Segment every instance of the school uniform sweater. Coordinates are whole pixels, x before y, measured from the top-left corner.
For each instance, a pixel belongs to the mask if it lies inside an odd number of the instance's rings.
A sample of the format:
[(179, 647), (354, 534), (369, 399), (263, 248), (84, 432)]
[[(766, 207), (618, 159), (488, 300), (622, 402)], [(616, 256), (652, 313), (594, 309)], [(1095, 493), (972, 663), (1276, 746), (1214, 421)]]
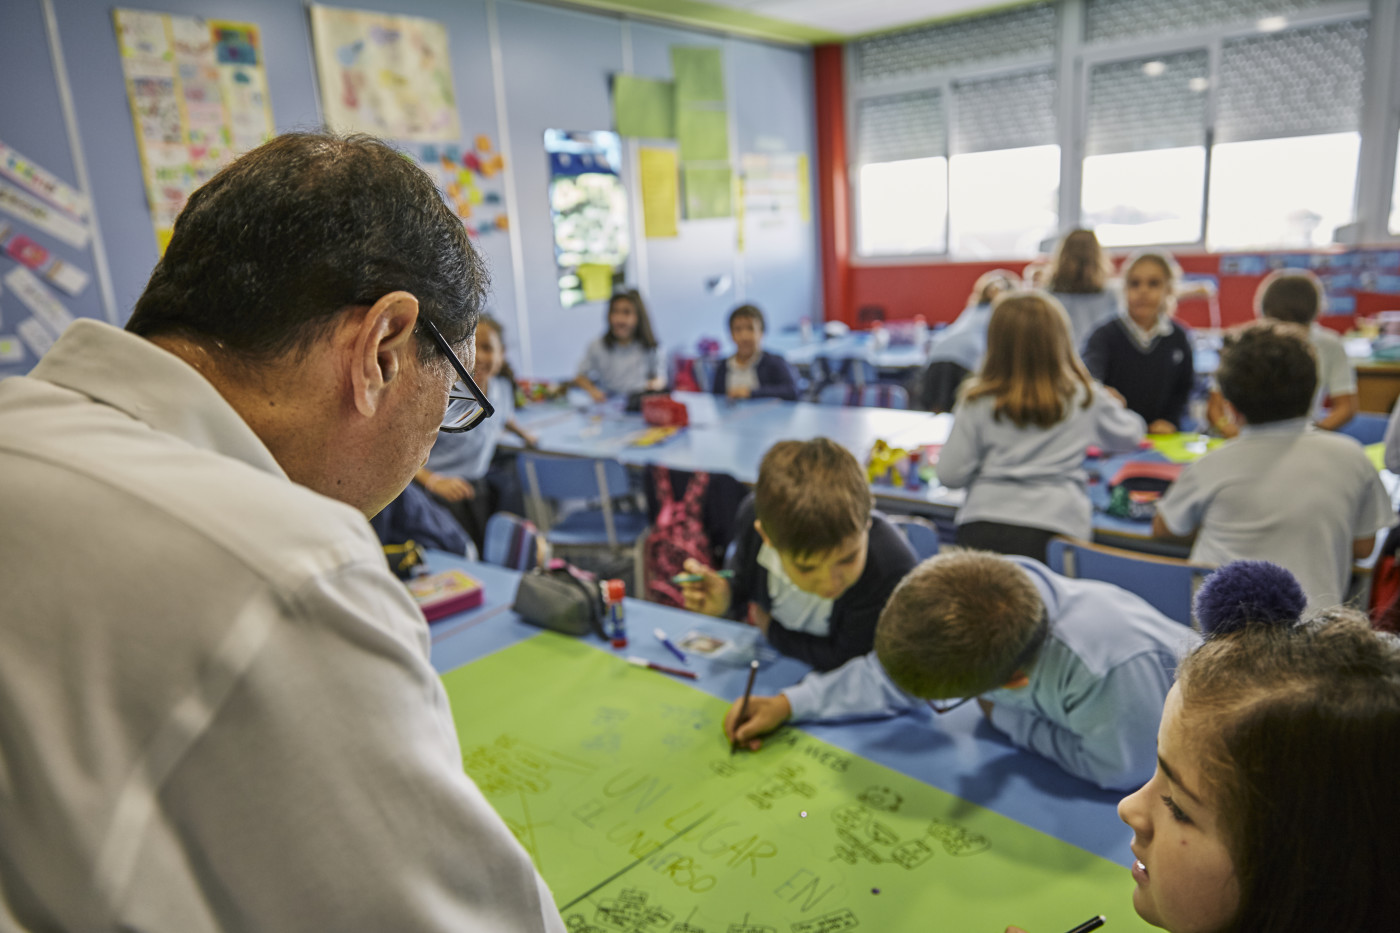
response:
[[(821, 670), (829, 670), (872, 649), (876, 622), (896, 584), (916, 565), (918, 559), (902, 534), (878, 512), (872, 512), (869, 533), (865, 571), (849, 589), (833, 601), (825, 636), (791, 628), (775, 616), (768, 627), (767, 640), (776, 650)], [(741, 505), (736, 518), (736, 551), (728, 567), (733, 570), (731, 617), (743, 620), (751, 601), (767, 612), (772, 610), (774, 586), (770, 586), (770, 572), (758, 559), (764, 542), (754, 526), (755, 511), (752, 494)]]
[(1131, 336), (1122, 317), (1117, 317), (1100, 325), (1089, 338), (1083, 359), (1092, 377), (1123, 394), (1128, 408), (1138, 413), (1149, 423), (1164, 419), (1179, 427), (1190, 395), (1194, 379), (1193, 353), (1188, 330), (1175, 321), (1171, 321), (1171, 334), (1156, 337), (1145, 350)]
[[(750, 394), (755, 398), (777, 398), (796, 402), (797, 388), (790, 366), (783, 357), (762, 350), (759, 357), (753, 365), (759, 386)], [(714, 379), (713, 393), (722, 396), (726, 394), (730, 360), (728, 358), (717, 367)]]
[[(1173, 681), (1178, 659), (1200, 644), (1200, 636), (1187, 627), (1171, 621), (1139, 597), (1108, 583), (1066, 578), (1027, 558), (1009, 558), (1029, 576), (1045, 605), (1050, 627), (1046, 640), (1028, 671), (1028, 686), (992, 690), (983, 697), (994, 704), (989, 723), (1018, 746), (1050, 759), (1068, 772), (1107, 789), (1134, 789), (1151, 777), (1156, 765), (1156, 737), (1164, 700)], [(827, 673), (809, 675), (798, 684), (782, 691), (791, 704), (793, 721), (841, 721), (894, 715), (923, 709), (925, 702), (902, 691), (891, 681), (873, 651)]]

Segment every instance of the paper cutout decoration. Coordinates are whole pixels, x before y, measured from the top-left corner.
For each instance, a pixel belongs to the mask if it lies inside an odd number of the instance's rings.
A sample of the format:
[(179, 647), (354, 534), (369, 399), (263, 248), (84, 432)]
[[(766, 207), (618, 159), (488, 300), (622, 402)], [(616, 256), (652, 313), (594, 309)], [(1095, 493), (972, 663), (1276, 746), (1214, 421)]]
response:
[(0, 211), (19, 219), (77, 249), (85, 249), (91, 235), (85, 224), (74, 219), (66, 213), (44, 202), (25, 191), (4, 181), (0, 181)]
[(314, 48), (324, 121), (337, 132), (362, 132), (398, 140), (423, 142), (456, 140), (461, 136), (455, 99), (446, 28), (436, 21), (413, 17), (314, 5), (310, 7)]
[(592, 263), (583, 263), (578, 266), (576, 272), (580, 280), (584, 301), (602, 301), (608, 299), (612, 293), (613, 277), (613, 267), (604, 264)]
[(645, 236), (649, 238), (678, 237), (678, 163), (676, 150), (655, 148), (642, 148), (639, 153), (639, 175), (642, 200)]
[(614, 118), (618, 134), (625, 136), (659, 139), (675, 138), (676, 133), (675, 110), (675, 87), (672, 82), (643, 79), (629, 75), (617, 75), (614, 79), (613, 92)]
[(257, 25), (116, 8), (113, 15), (146, 190), (159, 250), (163, 253), (173, 231), (174, 222), (191, 193), (239, 155), (272, 137), (274, 130)]
[(686, 211), (686, 217), (691, 220), (729, 217), (733, 215), (732, 197), (733, 179), (732, 171), (728, 167), (718, 168), (699, 167), (687, 165), (683, 168)]
[(86, 195), (64, 182), (0, 141), (0, 173), (26, 190), (61, 210), (75, 220), (86, 221), (90, 211), (90, 202)]
[(725, 100), (722, 54), (719, 48), (676, 46), (670, 48), (677, 104), (682, 107), (696, 103), (724, 105)]
[[(457, 214), (463, 221), (470, 236), (477, 237), (494, 232), (505, 232), (508, 228), (507, 216), (498, 209), (503, 199), (499, 189), (505, 166), (504, 156), (494, 151), (490, 137), (483, 134), (474, 138), (475, 149), (464, 153), (459, 145), (438, 146), (426, 145), (414, 154), (414, 159), (435, 182)], [(492, 185), (489, 189), (483, 188), (484, 180)]]

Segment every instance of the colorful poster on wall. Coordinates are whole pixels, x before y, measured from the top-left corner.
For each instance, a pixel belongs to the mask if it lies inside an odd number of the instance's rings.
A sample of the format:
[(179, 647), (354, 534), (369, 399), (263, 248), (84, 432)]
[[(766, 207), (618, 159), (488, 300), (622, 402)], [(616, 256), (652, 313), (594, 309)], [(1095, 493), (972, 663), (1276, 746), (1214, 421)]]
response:
[(490, 137), (482, 134), (476, 136), (472, 148), (454, 144), (445, 146), (425, 145), (413, 154), (415, 160), (435, 182), (464, 224), (469, 235), (476, 238), (494, 233), (505, 233), (510, 227), (504, 207), (502, 193), (505, 164), (504, 156), (495, 150)]
[(546, 129), (544, 139), (550, 170), (549, 193), (561, 303), (566, 309), (593, 299), (588, 296), (602, 292), (602, 277), (597, 268), (582, 269), (586, 266), (607, 266), (613, 284), (621, 284), (630, 246), (629, 213), (625, 188), (620, 177), (621, 139), (616, 133), (604, 131), (571, 131)]
[(271, 138), (274, 130), (257, 26), (135, 10), (115, 9), (114, 20), (150, 209), (160, 252), (165, 251), (175, 220), (191, 193), (235, 157)]
[(326, 125), (337, 132), (363, 132), (396, 140), (426, 142), (446, 142), (460, 138), (446, 30), (441, 23), (421, 18), (311, 5), (311, 23), (323, 115)]

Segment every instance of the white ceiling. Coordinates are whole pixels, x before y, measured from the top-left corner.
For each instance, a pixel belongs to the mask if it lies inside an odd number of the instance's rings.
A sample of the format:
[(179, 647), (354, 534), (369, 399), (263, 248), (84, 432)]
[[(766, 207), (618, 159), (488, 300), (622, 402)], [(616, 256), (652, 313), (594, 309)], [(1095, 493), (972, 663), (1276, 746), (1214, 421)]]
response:
[(712, 5), (723, 6), (844, 35), (857, 35), (1007, 5), (986, 0), (704, 0)]

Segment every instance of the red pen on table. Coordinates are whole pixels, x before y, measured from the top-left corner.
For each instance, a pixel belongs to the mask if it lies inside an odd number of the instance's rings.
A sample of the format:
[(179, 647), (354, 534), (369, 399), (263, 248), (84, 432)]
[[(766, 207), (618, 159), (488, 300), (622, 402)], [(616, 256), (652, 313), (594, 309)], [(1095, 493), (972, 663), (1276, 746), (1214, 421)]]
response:
[(630, 664), (688, 679), (697, 679), (696, 673), (687, 670), (661, 665), (638, 656), (630, 656), (626, 659)]

